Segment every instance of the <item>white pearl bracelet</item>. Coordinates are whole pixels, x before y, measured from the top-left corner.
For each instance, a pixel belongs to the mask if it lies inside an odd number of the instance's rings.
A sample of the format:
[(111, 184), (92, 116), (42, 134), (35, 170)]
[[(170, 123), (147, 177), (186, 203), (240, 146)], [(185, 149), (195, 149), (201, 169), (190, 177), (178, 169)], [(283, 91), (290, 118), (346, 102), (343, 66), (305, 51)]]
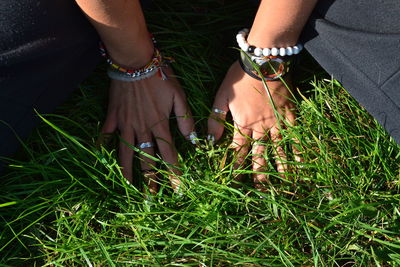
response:
[(267, 56), (290, 56), (299, 54), (303, 48), (303, 44), (298, 44), (294, 46), (290, 46), (285, 48), (284, 47), (280, 48), (275, 47), (271, 48), (261, 48), (250, 45), (246, 40), (246, 38), (249, 32), (249, 30), (245, 28), (246, 29), (240, 30), (236, 36), (236, 39), (239, 46), (243, 51), (248, 53), (253, 54), (258, 57)]

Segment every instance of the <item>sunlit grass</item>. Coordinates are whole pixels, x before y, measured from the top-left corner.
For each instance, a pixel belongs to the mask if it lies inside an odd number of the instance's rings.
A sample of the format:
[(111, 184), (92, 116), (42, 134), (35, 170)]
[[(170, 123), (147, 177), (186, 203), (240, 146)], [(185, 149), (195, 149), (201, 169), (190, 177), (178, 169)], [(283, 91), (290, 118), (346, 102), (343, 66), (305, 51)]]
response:
[[(297, 125), (284, 131), (282, 144), (292, 144), (295, 138), (304, 162), (300, 164), (289, 158), (294, 173), (285, 180), (276, 175), (273, 162), (269, 162), (267, 173), (272, 177), (267, 192), (257, 192), (249, 182), (238, 188), (232, 181), (234, 175), (232, 154), (228, 147), (231, 128), (227, 123), (227, 135), (219, 145), (211, 146), (204, 140), (195, 148), (175, 131), (185, 189), (183, 196), (173, 193), (168, 182), (168, 172), (163, 164), (159, 164), (161, 190), (151, 201), (146, 201), (142, 192), (139, 172), (134, 186), (127, 184), (119, 168), (115, 149), (97, 147), (96, 142), (105, 110), (107, 83), (100, 67), (56, 114), (44, 116), (43, 123), (27, 144), (26, 160), (12, 161), (9, 173), (3, 177), (0, 189), (0, 264), (12, 266), (160, 266), (302, 266), (397, 266), (400, 262), (399, 175), (400, 149), (381, 127), (346, 92), (337, 82), (322, 75), (315, 77), (308, 73), (306, 78), (298, 78), (299, 91), (297, 95), (298, 117)], [(248, 5), (234, 1), (222, 5), (203, 0), (196, 4), (178, 5), (179, 1), (151, 11), (148, 18), (161, 46), (178, 61), (174, 68), (184, 87), (197, 122), (197, 129), (204, 136), (207, 117), (213, 96), (227, 68), (238, 51), (228, 48), (234, 45), (233, 33), (244, 26), (243, 14), (250, 16), (253, 12)], [(242, 172), (251, 175), (251, 169)]]

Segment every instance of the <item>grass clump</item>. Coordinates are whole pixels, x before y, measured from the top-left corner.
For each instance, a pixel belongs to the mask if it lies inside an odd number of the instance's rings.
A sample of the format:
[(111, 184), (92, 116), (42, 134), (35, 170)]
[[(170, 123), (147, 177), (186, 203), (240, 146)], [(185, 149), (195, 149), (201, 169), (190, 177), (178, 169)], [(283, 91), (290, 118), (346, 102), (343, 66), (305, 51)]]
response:
[[(208, 146), (204, 140), (199, 147), (190, 146), (176, 131), (177, 148), (181, 153), (180, 166), (185, 190), (183, 196), (173, 193), (167, 181), (169, 174), (160, 162), (160, 193), (146, 201), (139, 183), (134, 186), (127, 184), (119, 169), (115, 150), (96, 147), (96, 140), (104, 113), (102, 105), (108, 82), (96, 72), (55, 115), (44, 116), (44, 122), (29, 141), (26, 148), (28, 159), (11, 161), (11, 169), (2, 179), (0, 190), (0, 264), (7, 266), (160, 266), (376, 266), (397, 266), (400, 262), (399, 163), (400, 149), (366, 111), (356, 103), (336, 81), (319, 76), (299, 83), (298, 112), (298, 124), (284, 131), (282, 143), (291, 143), (294, 137), (299, 140), (298, 147), (304, 160), (302, 164), (289, 160), (294, 169), (293, 175), (286, 179), (278, 178), (272, 162), (266, 172), (273, 177), (267, 191), (262, 193), (254, 190), (250, 183), (238, 188), (232, 182), (234, 175), (232, 153), (226, 146), (230, 132), (220, 146)], [(205, 123), (210, 107), (210, 101), (229, 64), (234, 50), (226, 52), (226, 48), (235, 44), (223, 42), (225, 34), (231, 34), (245, 25), (238, 19), (246, 13), (250, 19), (254, 10), (239, 1), (209, 7), (211, 2), (206, 0), (172, 9), (167, 4), (148, 13), (150, 18), (161, 18), (151, 26), (162, 47), (178, 61), (175, 70), (183, 85), (196, 118), (198, 130), (205, 134)], [(251, 174), (251, 169), (243, 171), (247, 175)], [(139, 182), (140, 172), (135, 174)]]

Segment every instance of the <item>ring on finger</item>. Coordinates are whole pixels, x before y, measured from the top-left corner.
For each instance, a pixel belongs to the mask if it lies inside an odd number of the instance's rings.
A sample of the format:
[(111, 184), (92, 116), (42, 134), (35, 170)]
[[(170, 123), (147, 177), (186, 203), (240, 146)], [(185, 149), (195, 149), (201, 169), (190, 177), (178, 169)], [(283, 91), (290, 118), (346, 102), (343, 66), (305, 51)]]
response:
[(227, 114), (227, 112), (221, 109), (217, 108), (214, 107), (212, 110), (213, 113), (225, 115)]
[(141, 149), (150, 148), (154, 147), (154, 143), (152, 142), (145, 142), (138, 144), (138, 147)]

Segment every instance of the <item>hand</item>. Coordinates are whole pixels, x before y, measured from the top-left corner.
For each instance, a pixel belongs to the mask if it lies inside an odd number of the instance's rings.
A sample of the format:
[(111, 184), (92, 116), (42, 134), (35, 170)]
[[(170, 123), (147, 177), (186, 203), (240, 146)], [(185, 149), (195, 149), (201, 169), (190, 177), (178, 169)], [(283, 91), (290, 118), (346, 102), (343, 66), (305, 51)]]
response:
[[(278, 117), (284, 118), (289, 124), (294, 124), (295, 120), (295, 115), (294, 110), (295, 106), (291, 100), (292, 95), (284, 83), (279, 80), (266, 82), (276, 109), (277, 113), (282, 115), (277, 117), (267, 91), (262, 82), (251, 77), (243, 71), (238, 62), (235, 62), (231, 67), (217, 93), (213, 107), (225, 112), (213, 112), (208, 121), (209, 137), (214, 138), (217, 140), (222, 136), (224, 128), (221, 122), (226, 116), (226, 112), (230, 111), (232, 115), (235, 127), (231, 146), (236, 150), (237, 154), (236, 168), (238, 168), (243, 164), (248, 153), (253, 140), (258, 141), (265, 141), (269, 139), (275, 144), (274, 157), (278, 172), (282, 178), (287, 171), (286, 156), (284, 149), (278, 144), (281, 139), (280, 129), (286, 125)], [(266, 164), (265, 153), (265, 146), (260, 142), (254, 142), (252, 152), (253, 180), (257, 188), (264, 188), (263, 183), (268, 182), (268, 178), (264, 172)]]
[[(163, 80), (159, 77), (158, 73), (150, 78), (132, 82), (125, 82), (112, 80), (109, 95), (109, 103), (107, 116), (102, 130), (102, 134), (108, 134), (118, 130), (122, 139), (127, 143), (134, 146), (143, 143), (154, 141), (164, 161), (172, 165), (177, 165), (178, 161), (178, 157), (174, 142), (169, 129), (169, 118), (173, 109), (177, 119), (179, 128), (182, 134), (187, 138), (194, 129), (194, 122), (183, 91), (175, 77), (172, 76), (172, 71), (166, 67), (164, 68), (169, 80)], [(133, 182), (132, 160), (133, 162), (134, 151), (123, 142), (120, 142), (119, 149), (119, 159), (123, 174), (129, 182)], [(156, 173), (151, 171), (156, 163), (148, 157), (140, 155), (141, 161), (141, 168), (145, 175), (150, 192), (157, 193)], [(176, 190), (179, 184), (179, 179), (175, 176), (179, 174), (175, 168), (170, 168), (176, 175), (170, 177), (173, 189)], [(153, 156), (155, 155), (155, 147), (145, 148), (142, 151)]]

